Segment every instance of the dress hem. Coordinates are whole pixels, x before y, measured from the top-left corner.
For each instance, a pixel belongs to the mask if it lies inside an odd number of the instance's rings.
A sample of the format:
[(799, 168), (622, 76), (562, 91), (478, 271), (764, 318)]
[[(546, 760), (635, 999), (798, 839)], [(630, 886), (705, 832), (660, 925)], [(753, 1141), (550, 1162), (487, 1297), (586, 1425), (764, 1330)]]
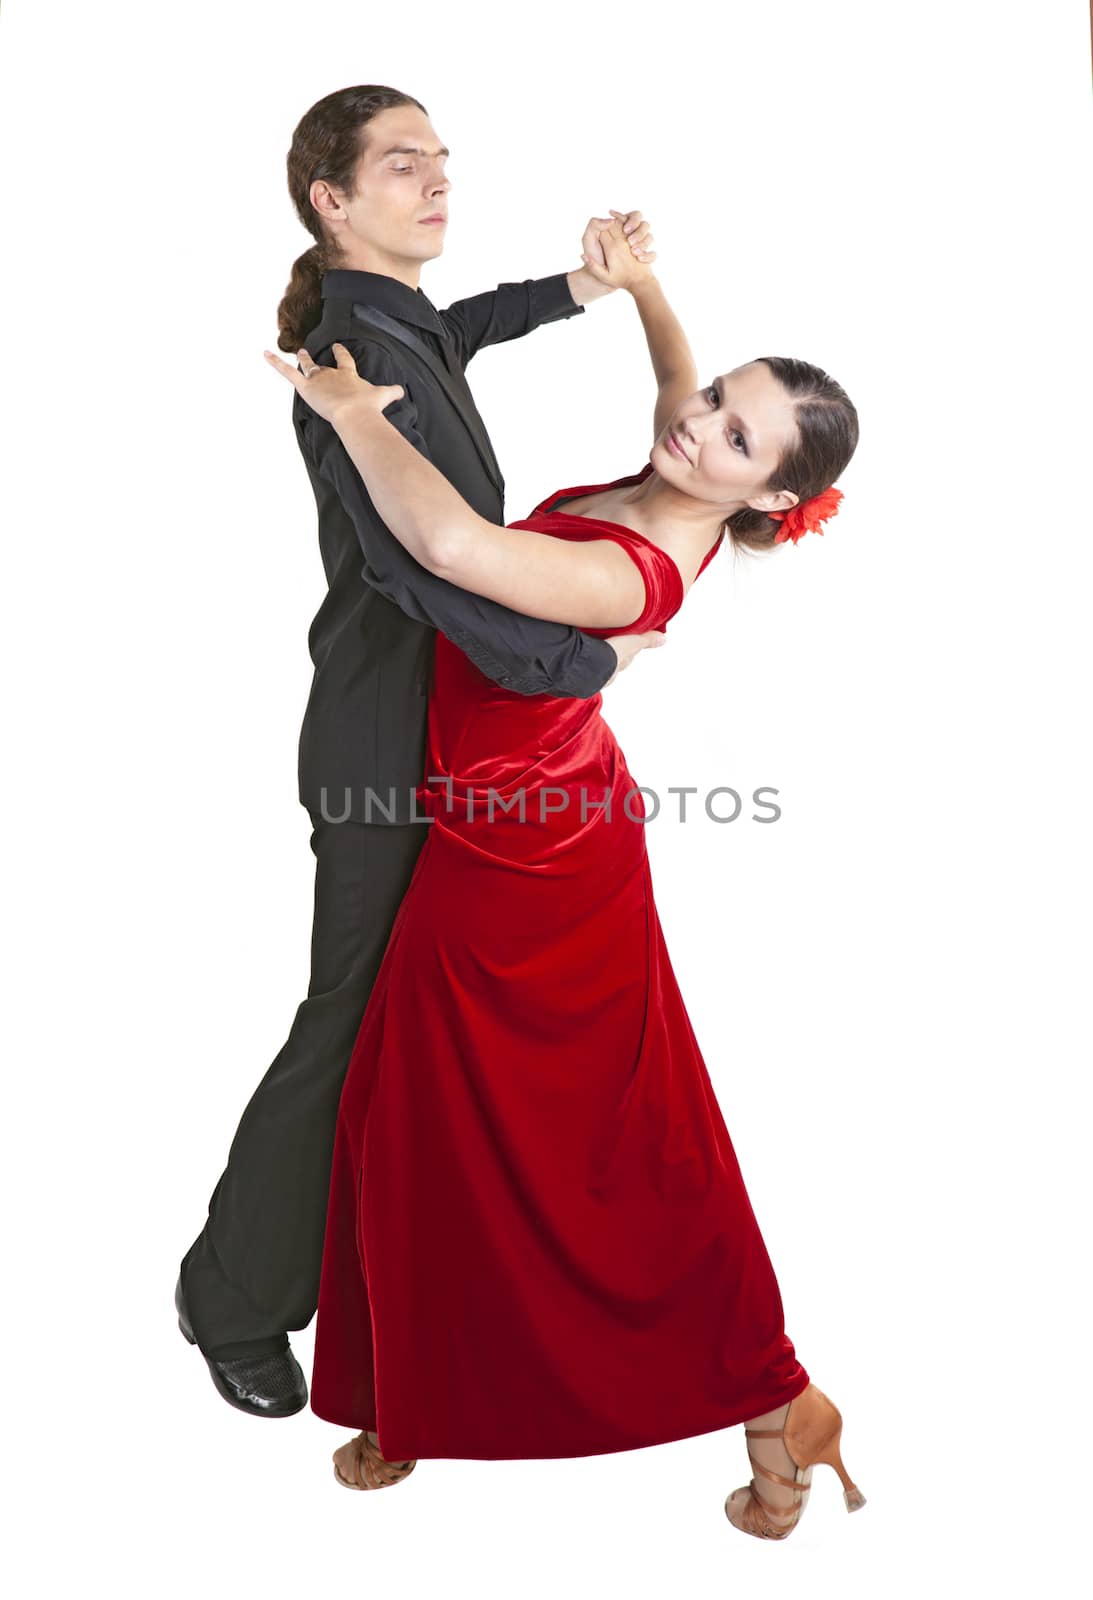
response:
[[(488, 1453), (472, 1451), (420, 1453), (402, 1441), (389, 1450), (380, 1434), (379, 1449), (387, 1460), (532, 1460), (577, 1459), (589, 1456), (613, 1454), (677, 1442), (734, 1427), (787, 1403), (803, 1392), (812, 1380), (802, 1367), (801, 1382), (777, 1395), (764, 1400), (750, 1400), (738, 1409), (739, 1415), (726, 1420), (692, 1425), (665, 1435), (639, 1440), (632, 1443), (573, 1450), (526, 1453)], [(349, 1421), (327, 1414), (312, 1403), (309, 1408), (320, 1419), (337, 1425), (380, 1433), (375, 1418)]]

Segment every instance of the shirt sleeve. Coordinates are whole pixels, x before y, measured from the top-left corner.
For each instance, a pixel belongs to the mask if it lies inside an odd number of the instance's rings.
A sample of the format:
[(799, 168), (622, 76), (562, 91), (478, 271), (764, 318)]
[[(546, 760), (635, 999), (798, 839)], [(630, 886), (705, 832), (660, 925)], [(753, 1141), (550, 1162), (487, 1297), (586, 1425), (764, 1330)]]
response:
[[(591, 698), (617, 670), (618, 658), (611, 644), (574, 627), (528, 616), (462, 588), (428, 571), (406, 550), (380, 518), (363, 481), (335, 429), (295, 395), (293, 416), (301, 449), (317, 475), (320, 517), (324, 492), (332, 494), (351, 521), (363, 555), (362, 577), (410, 617), (440, 630), (490, 679), (519, 693)], [(359, 373), (372, 383), (402, 385), (407, 393), (383, 413), (427, 459), (428, 447), (416, 427), (416, 410), (409, 387), (388, 353), (365, 341), (344, 342), (356, 359)], [(335, 365), (331, 352), (317, 358), (322, 365)]]
[(456, 302), (440, 313), (464, 368), (479, 348), (523, 336), (542, 324), (567, 318), (585, 311), (573, 299), (565, 272), (544, 278), (502, 283), (496, 289)]

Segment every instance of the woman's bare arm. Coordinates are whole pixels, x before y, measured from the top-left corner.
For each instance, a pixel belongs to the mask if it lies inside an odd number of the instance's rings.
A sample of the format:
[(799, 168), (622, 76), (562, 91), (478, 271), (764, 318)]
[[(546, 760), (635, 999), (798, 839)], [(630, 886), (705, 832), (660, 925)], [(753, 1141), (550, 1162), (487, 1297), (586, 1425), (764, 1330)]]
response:
[(366, 486), (380, 519), (421, 565), (458, 586), (531, 616), (588, 628), (626, 628), (639, 617), (645, 605), (645, 582), (631, 558), (615, 540), (573, 541), (497, 525), (478, 515), (441, 473), (370, 403), (343, 406), (330, 418)]
[(658, 390), (654, 416), (654, 439), (658, 436), (681, 401), (698, 388), (697, 368), (688, 340), (657, 279), (650, 274), (647, 281), (637, 283), (631, 291), (644, 327)]
[(627, 249), (620, 214), (614, 213), (615, 221), (599, 233), (599, 243), (605, 259), (601, 266), (586, 253), (583, 257), (588, 271), (600, 282), (629, 292), (635, 300), (645, 333), (658, 391), (654, 420), (654, 440), (658, 437), (680, 401), (695, 391), (698, 385), (697, 368), (687, 339), (650, 264), (657, 254), (647, 251), (643, 260), (636, 260)]

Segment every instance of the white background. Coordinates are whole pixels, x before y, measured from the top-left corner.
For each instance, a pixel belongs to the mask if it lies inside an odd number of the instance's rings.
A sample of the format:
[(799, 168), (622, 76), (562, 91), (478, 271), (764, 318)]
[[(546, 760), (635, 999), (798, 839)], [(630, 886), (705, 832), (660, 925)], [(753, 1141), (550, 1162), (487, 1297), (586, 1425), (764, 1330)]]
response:
[[(6, 1446), (22, 1538), (7, 1546), (20, 1594), (395, 1595), (567, 1596), (960, 1594), (981, 1576), (1004, 1594), (1026, 1594), (1034, 1576), (1065, 1594), (1088, 1486), (1081, 1415), (1089, 1391), (1078, 1206), (1086, 1071), (1090, 334), (1090, 40), (1082, 4), (714, 2), (675, 6), (444, 4), (9, 4), (0, 20), (3, 191), (6, 1059)], [(668, 946), (778, 1273), (791, 1337), (811, 1375), (844, 1412), (844, 1457), (869, 1504), (848, 1521), (834, 1474), (820, 1467), (806, 1517), (788, 1543), (770, 1548), (729, 1528), (721, 1501), (748, 1473), (740, 1429), (603, 1457), (524, 1462), (426, 1461), (394, 1492), (352, 1496), (335, 1486), (329, 1454), (348, 1435), (305, 1411), (274, 1426), (225, 1406), (175, 1324), (171, 1292), (246, 1101), (282, 1043), (307, 984), (313, 861), (296, 789), (296, 741), (311, 679), (306, 630), (323, 594), (313, 499), (291, 432), (289, 387), (262, 360), (292, 260), (307, 244), (286, 196), (284, 159), (295, 122), (318, 97), (353, 82), (387, 82), (422, 99), (451, 154), (451, 228), (421, 284), (434, 303), (573, 267), (588, 216), (638, 206), (654, 224), (662, 278), (706, 376), (769, 352), (814, 360), (843, 382), (861, 412), (861, 443), (829, 531), (758, 563), (720, 552), (667, 634), (605, 693), (605, 712), (640, 783), (779, 789), (778, 824), (652, 821), (647, 839)], [(475, 360), (468, 373), (507, 479), (510, 520), (557, 487), (637, 472), (648, 456), (654, 395), (635, 307), (619, 294)], [(292, 1342), (309, 1376), (314, 1324)]]

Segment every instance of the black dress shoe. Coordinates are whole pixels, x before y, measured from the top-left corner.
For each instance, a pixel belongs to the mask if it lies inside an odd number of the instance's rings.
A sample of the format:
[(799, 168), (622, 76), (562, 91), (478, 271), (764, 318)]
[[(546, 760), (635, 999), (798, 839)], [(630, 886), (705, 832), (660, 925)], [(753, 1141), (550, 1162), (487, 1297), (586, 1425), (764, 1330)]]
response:
[[(307, 1404), (308, 1392), (304, 1373), (289, 1347), (283, 1351), (258, 1356), (219, 1360), (205, 1356), (214, 1385), (228, 1403), (251, 1414), (270, 1417), (283, 1417), (296, 1413)], [(174, 1297), (180, 1330), (189, 1343), (197, 1344), (186, 1312), (180, 1273)]]

